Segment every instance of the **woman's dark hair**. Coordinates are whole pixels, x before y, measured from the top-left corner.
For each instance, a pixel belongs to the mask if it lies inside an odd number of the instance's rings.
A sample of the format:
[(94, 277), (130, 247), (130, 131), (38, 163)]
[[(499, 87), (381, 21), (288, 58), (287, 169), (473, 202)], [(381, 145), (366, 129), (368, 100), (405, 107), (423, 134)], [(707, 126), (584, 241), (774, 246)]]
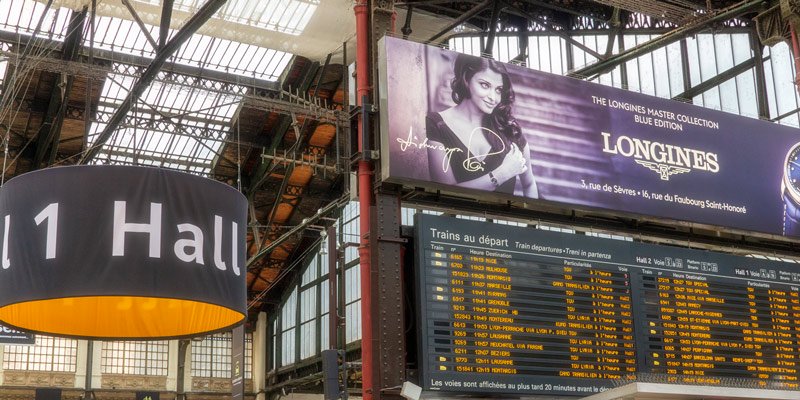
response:
[[(512, 113), (512, 107), (515, 100), (515, 94), (507, 70), (503, 64), (491, 59), (459, 54), (456, 58), (454, 66), (454, 77), (451, 82), (452, 100), (457, 104), (470, 97), (469, 82), (476, 73), (486, 70), (490, 70), (499, 73), (502, 77), (503, 84), (500, 101), (491, 114), (484, 117), (484, 126), (494, 130), (511, 143), (516, 143), (521, 150), (526, 143), (522, 137), (520, 127)], [(488, 135), (487, 139), (493, 147), (498, 144), (492, 135)]]

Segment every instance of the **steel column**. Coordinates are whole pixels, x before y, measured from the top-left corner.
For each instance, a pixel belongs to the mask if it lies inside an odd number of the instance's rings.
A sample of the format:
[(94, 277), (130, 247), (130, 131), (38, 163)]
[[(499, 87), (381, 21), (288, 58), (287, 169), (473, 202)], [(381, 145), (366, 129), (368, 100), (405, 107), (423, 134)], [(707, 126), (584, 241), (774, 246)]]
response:
[(380, 389), (380, 399), (393, 395), (399, 397), (397, 388), (406, 380), (405, 368), (406, 364), (404, 305), (403, 247), (404, 239), (400, 238), (401, 224), (401, 205), (399, 195), (392, 193), (377, 193), (376, 198), (376, 206), (372, 208), (374, 214), (371, 241), (373, 248), (373, 283), (372, 294), (374, 299), (373, 328), (377, 338), (377, 376), (376, 383)]

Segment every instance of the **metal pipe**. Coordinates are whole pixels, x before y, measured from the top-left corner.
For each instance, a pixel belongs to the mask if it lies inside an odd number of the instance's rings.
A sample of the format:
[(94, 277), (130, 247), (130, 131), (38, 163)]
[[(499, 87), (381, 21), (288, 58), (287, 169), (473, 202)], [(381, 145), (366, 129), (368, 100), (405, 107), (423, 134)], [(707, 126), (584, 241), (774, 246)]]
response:
[[(371, 291), (372, 286), (371, 267), (371, 250), (369, 245), (370, 231), (370, 212), (373, 201), (372, 190), (372, 165), (364, 156), (369, 144), (365, 141), (363, 121), (359, 121), (357, 125), (358, 133), (358, 151), (362, 153), (362, 158), (358, 162), (358, 191), (359, 201), (360, 235), (359, 258), (361, 278), (362, 352), (362, 399), (367, 400), (373, 400), (373, 364), (372, 302)], [(370, 72), (369, 56), (371, 43), (368, 0), (359, 0), (354, 7), (356, 22), (356, 97), (357, 105), (365, 108), (364, 99), (369, 99), (370, 89)], [(359, 113), (360, 119), (363, 119), (363, 113)]]

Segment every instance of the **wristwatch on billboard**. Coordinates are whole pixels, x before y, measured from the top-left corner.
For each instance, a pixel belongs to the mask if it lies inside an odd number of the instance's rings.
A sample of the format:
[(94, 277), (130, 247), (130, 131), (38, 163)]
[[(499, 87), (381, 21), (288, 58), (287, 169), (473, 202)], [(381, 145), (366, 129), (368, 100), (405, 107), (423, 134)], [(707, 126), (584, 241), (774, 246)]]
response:
[(783, 176), (781, 185), (784, 208), (783, 236), (800, 236), (800, 143), (796, 143), (788, 152), (784, 164)]

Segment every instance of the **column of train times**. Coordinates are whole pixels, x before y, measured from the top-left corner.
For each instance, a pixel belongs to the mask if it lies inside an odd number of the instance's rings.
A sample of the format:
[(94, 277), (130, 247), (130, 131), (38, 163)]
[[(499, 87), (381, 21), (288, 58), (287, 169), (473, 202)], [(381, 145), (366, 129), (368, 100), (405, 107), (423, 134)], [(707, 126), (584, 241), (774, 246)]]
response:
[(772, 283), (748, 282), (747, 293), (747, 308), (750, 326), (744, 329), (744, 347), (753, 349), (752, 353), (745, 356), (734, 357), (733, 362), (747, 363), (747, 371), (756, 378), (759, 386), (791, 389), (800, 388), (798, 381), (798, 364), (800, 356), (800, 337), (797, 333), (800, 325), (797, 319), (800, 302), (796, 286), (789, 287)]
[(563, 288), (566, 318), (555, 322), (555, 333), (568, 337), (569, 366), (559, 372), (559, 376), (565, 377), (603, 379), (632, 379), (636, 373), (633, 324), (630, 290), (627, 274), (623, 272), (565, 265), (563, 269), (561, 279), (553, 281), (552, 286), (556, 288)]

